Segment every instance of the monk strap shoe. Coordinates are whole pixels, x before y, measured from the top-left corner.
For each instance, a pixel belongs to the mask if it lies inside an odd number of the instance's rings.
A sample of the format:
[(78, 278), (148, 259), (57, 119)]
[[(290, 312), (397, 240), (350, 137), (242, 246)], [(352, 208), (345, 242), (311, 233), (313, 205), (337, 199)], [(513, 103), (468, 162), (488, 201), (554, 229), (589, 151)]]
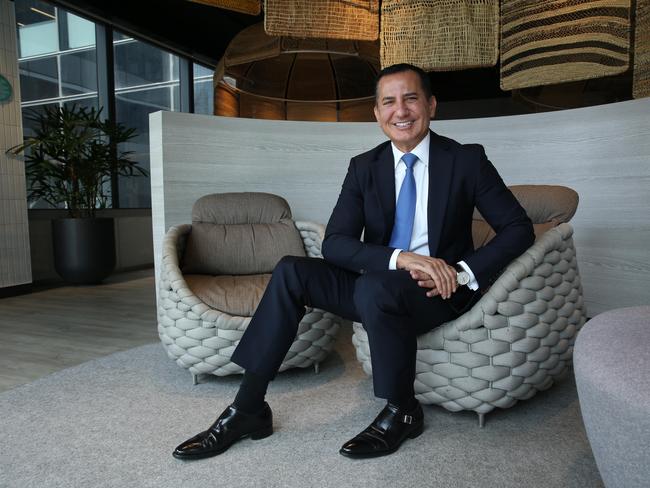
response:
[(379, 414), (369, 427), (343, 445), (339, 452), (346, 457), (355, 458), (368, 458), (381, 456), (394, 453), (406, 438), (415, 438), (423, 432), (423, 412), (420, 404), (408, 411), (401, 410), (396, 406), (389, 403)]
[(269, 436), (273, 433), (272, 420), (272, 412), (267, 402), (259, 412), (252, 414), (245, 413), (230, 405), (207, 430), (198, 434), (179, 445), (172, 454), (176, 458), (186, 460), (200, 459), (218, 455), (224, 452), (233, 444), (242, 438), (249, 437), (254, 440), (261, 439)]

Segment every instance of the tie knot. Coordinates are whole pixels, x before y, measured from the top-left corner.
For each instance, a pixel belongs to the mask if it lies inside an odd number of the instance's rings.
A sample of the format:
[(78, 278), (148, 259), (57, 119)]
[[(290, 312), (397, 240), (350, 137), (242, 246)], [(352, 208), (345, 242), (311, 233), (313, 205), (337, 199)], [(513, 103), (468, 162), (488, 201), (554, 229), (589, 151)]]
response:
[(405, 153), (402, 157), (402, 159), (406, 165), (408, 169), (412, 169), (418, 158), (417, 156), (411, 153)]

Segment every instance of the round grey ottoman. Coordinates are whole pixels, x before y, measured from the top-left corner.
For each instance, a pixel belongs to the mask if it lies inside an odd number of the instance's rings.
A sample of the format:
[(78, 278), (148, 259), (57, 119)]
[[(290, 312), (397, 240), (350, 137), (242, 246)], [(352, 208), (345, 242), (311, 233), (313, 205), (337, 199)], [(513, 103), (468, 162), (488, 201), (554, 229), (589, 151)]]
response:
[(607, 488), (618, 487), (650, 487), (650, 306), (618, 309), (601, 314), (588, 321), (578, 335), (574, 350), (574, 368), (581, 411), (589, 440), (602, 478)]

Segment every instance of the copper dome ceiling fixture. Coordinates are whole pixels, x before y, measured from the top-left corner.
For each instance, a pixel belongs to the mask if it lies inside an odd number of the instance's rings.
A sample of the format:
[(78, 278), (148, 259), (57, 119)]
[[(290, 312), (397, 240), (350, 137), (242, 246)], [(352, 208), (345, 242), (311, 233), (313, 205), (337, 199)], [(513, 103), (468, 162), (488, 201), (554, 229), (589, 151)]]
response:
[(261, 23), (246, 28), (231, 41), (215, 72), (214, 85), (214, 115), (283, 120), (338, 121), (374, 121), (373, 111), (375, 78), (379, 70), (379, 42), (321, 39), (303, 39), (269, 36)]

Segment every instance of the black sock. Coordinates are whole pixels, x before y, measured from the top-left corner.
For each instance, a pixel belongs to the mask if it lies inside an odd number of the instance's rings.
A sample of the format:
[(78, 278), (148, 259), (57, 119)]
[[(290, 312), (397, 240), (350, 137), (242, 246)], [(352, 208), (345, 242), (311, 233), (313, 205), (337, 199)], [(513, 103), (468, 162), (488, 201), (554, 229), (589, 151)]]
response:
[(409, 411), (416, 407), (418, 403), (414, 396), (412, 395), (406, 397), (395, 399), (388, 399), (388, 403), (395, 406), (400, 410)]
[(237, 409), (247, 413), (255, 413), (259, 411), (263, 408), (265, 395), (270, 381), (262, 377), (249, 371), (246, 371), (236, 397), (234, 401), (234, 405)]

